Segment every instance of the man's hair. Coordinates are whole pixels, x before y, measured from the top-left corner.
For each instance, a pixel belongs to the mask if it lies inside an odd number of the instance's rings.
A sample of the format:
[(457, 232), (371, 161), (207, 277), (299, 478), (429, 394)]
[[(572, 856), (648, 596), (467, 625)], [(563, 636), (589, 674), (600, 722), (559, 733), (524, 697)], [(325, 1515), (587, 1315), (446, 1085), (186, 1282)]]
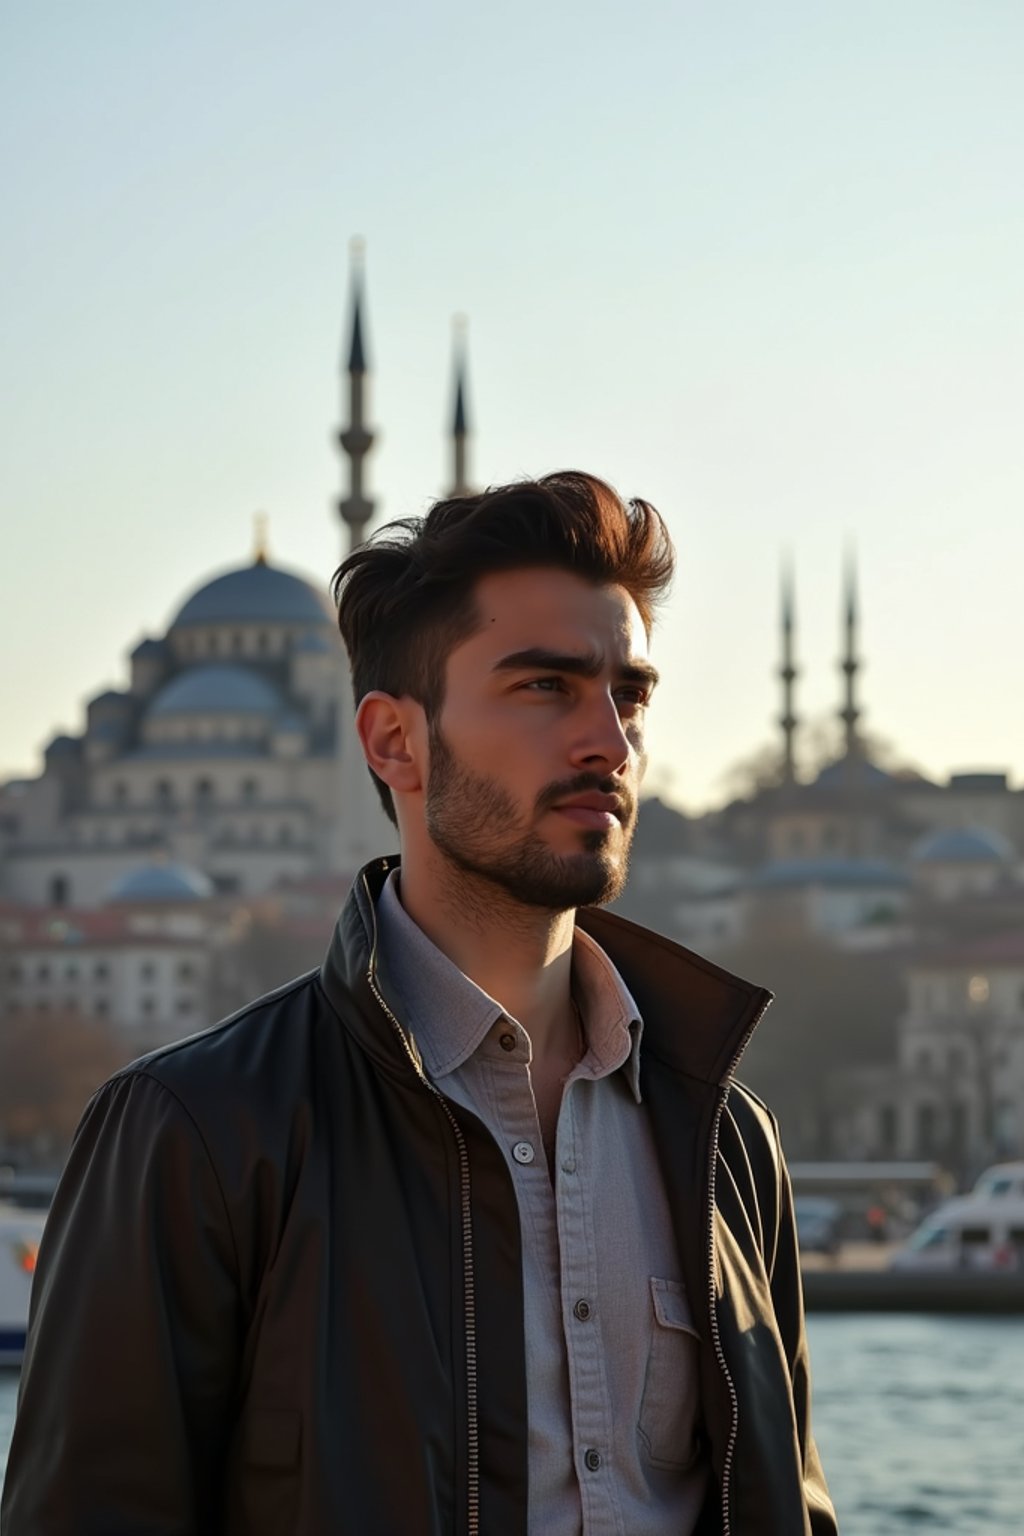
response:
[[(425, 516), (393, 521), (350, 555), (335, 572), (332, 583), (340, 630), (349, 656), (356, 706), (367, 693), (378, 689), (395, 697), (412, 696), (433, 722), (443, 705), (446, 659), (453, 648), (474, 633), (479, 621), (473, 590), (482, 576), (505, 570), (539, 567), (564, 569), (598, 585), (621, 585), (633, 599), (649, 634), (657, 603), (666, 595), (674, 569), (674, 549), (664, 521), (653, 506), (639, 498), (625, 502), (601, 479), (581, 472), (563, 471), (488, 489), (480, 493), (436, 502)], [(396, 822), (391, 790), (372, 774), (387, 815)]]

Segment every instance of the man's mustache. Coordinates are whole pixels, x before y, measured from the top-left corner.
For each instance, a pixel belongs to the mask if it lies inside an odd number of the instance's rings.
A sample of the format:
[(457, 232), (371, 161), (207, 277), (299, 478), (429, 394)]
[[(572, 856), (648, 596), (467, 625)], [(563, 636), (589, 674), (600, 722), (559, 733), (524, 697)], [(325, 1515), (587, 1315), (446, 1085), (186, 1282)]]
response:
[(636, 812), (636, 798), (627, 786), (608, 777), (601, 777), (592, 773), (584, 773), (548, 786), (537, 797), (536, 808), (538, 812), (549, 810), (561, 802), (575, 795), (592, 792), (614, 797), (617, 801), (619, 818), (624, 826), (632, 825)]

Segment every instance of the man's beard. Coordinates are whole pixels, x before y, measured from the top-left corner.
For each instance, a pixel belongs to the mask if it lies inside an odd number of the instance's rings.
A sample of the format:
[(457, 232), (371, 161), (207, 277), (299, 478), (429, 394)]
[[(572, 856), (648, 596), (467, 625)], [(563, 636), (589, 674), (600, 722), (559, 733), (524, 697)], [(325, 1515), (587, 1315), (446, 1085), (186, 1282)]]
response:
[(520, 904), (556, 912), (610, 902), (620, 894), (627, 879), (629, 850), (635, 825), (636, 806), (632, 794), (614, 781), (586, 773), (547, 788), (538, 798), (533, 812), (538, 816), (558, 803), (591, 790), (618, 796), (623, 830), (585, 829), (580, 832), (581, 851), (571, 854), (557, 854), (521, 819), (514, 800), (496, 780), (474, 773), (458, 762), (435, 721), (430, 722), (430, 770), (425, 801), (426, 827), (431, 840), (456, 868), (499, 887)]

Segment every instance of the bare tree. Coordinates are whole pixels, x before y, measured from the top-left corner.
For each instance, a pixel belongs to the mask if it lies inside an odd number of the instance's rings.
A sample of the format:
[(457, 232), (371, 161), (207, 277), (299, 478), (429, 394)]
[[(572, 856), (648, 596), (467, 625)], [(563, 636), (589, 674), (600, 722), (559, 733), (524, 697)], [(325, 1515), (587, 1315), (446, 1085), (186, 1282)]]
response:
[(58, 1160), (63, 1156), (88, 1099), (99, 1085), (134, 1054), (130, 1045), (113, 1026), (96, 1019), (84, 1017), (73, 1010), (49, 1011), (33, 1009), (0, 1018), (0, 1136), (8, 1147), (21, 1147), (35, 1159)]

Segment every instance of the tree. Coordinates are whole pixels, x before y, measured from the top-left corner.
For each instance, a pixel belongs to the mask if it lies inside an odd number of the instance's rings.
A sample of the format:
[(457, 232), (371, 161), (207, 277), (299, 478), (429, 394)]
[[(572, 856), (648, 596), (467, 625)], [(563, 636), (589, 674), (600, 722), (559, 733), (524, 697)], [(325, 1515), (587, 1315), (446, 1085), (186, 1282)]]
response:
[(89, 1097), (104, 1080), (136, 1054), (131, 1041), (105, 1021), (84, 1017), (73, 1010), (49, 1011), (34, 1009), (6, 1015), (0, 1020), (0, 1136), (9, 1148), (22, 1147), (35, 1159), (61, 1161)]

